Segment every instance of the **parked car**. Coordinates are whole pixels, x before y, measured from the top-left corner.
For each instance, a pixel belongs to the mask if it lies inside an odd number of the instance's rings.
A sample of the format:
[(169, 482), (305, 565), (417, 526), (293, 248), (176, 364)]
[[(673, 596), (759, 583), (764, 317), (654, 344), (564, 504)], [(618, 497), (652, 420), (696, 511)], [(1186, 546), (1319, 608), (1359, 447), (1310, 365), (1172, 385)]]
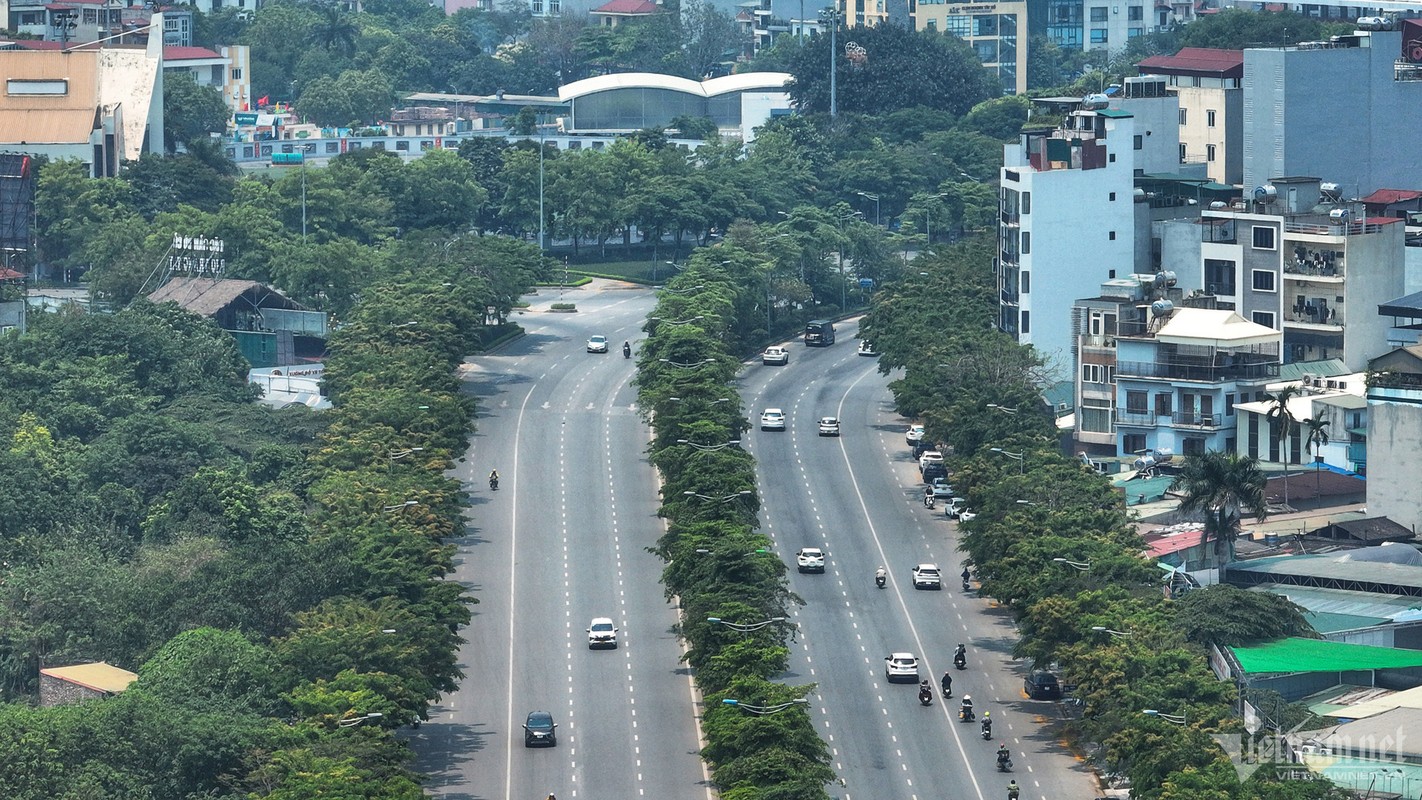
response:
[(789, 357), (789, 353), (788, 349), (778, 346), (772, 346), (766, 348), (762, 355), (762, 361), (763, 365), (774, 365), (783, 366), (788, 364)]
[(946, 464), (939, 462), (929, 464), (922, 470), (921, 477), (925, 483), (930, 483), (935, 480), (941, 478), (946, 478), (948, 474)]
[(786, 420), (783, 410), (776, 408), (768, 408), (763, 411), (761, 418), (760, 425), (762, 431), (775, 430), (784, 431), (786, 428)]
[(946, 477), (937, 477), (929, 482), (929, 486), (936, 501), (947, 500), (953, 497), (953, 488), (947, 481)]
[(588, 629), (589, 649), (605, 648), (614, 649), (618, 648), (617, 635), (617, 630), (610, 618), (593, 618)]
[(820, 436), (834, 436), (838, 437), (840, 434), (840, 424), (836, 417), (821, 417), (818, 422), (818, 431)]
[(825, 573), (825, 555), (820, 548), (807, 547), (799, 550), (796, 555), (798, 573)]
[(912, 424), (905, 435), (907, 445), (912, 447), (923, 439), (925, 432), (924, 424)]
[(919, 468), (921, 472), (927, 467), (927, 465), (933, 463), (941, 464), (945, 461), (942, 453), (936, 450), (930, 450), (923, 453), (918, 460)]
[(912, 570), (912, 581), (914, 589), (942, 589), (941, 574), (936, 564), (924, 563), (915, 566)]
[(524, 731), (524, 743), (526, 747), (541, 746), (556, 746), (556, 725), (550, 712), (544, 711), (533, 711), (528, 714), (523, 727)]
[(1062, 689), (1057, 676), (1052, 672), (1044, 670), (1037, 670), (1029, 673), (1024, 682), (1024, 689), (1029, 698), (1039, 700), (1059, 700), (1062, 696)]
[(959, 519), (962, 514), (966, 511), (965, 500), (961, 497), (950, 497), (945, 505), (945, 515), (951, 519)]

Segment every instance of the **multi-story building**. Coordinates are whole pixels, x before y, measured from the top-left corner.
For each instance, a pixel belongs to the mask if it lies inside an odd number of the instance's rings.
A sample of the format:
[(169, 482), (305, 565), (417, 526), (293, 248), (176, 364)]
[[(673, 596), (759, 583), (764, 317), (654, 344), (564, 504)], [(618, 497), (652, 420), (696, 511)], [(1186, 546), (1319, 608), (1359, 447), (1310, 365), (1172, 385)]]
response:
[(1418, 442), (1422, 440), (1422, 345), (1413, 345), (1394, 350), (1369, 362), (1367, 451), (1368, 465), (1368, 506), (1370, 514), (1387, 517), (1414, 530), (1422, 523), (1422, 494), (1417, 491)]
[(1066, 361), (1073, 341), (1070, 312), (1075, 298), (1089, 296), (1112, 269), (1123, 275), (1133, 272), (1134, 249), (1133, 170), (1135, 147), (1144, 147), (1130, 112), (1103, 107), (1070, 111), (1059, 129), (1023, 133), (1018, 144), (1006, 145), (1000, 179), (999, 257), (996, 269), (1000, 308), (1000, 328), (1025, 344), (1033, 344), (1045, 355)]
[(1379, 188), (1398, 185), (1399, 176), (1422, 176), (1422, 149), (1416, 146), (1417, 132), (1422, 129), (1422, 47), (1407, 47), (1407, 42), (1422, 39), (1422, 23), (1407, 20), (1402, 31), (1357, 31), (1354, 35), (1333, 37), (1329, 42), (1307, 42), (1285, 47), (1255, 48), (1244, 50), (1243, 125), (1243, 182), (1247, 191), (1278, 175), (1326, 175), (1350, 197), (1361, 197)]
[(1244, 59), (1243, 51), (1202, 48), (1186, 48), (1174, 55), (1147, 58), (1137, 65), (1142, 75), (1162, 75), (1167, 77), (1170, 91), (1178, 98), (1179, 158), (1181, 163), (1204, 162), (1208, 177), (1222, 184), (1235, 185), (1243, 179), (1243, 156), (1242, 116)]
[[(1306, 373), (1298, 380), (1267, 384), (1262, 391), (1267, 394), (1276, 394), (1289, 386), (1296, 386), (1300, 393), (1287, 403), (1287, 411), (1297, 423), (1287, 437), (1281, 436), (1282, 431), (1269, 417), (1277, 405), (1266, 398), (1235, 402), (1239, 453), (1267, 461), (1301, 465), (1317, 463), (1365, 474), (1367, 462), (1366, 453), (1367, 403), (1365, 397), (1366, 373), (1324, 374)], [(1310, 444), (1308, 426), (1304, 420), (1326, 421), (1327, 443)], [(1342, 362), (1331, 360), (1301, 365), (1306, 369), (1314, 364), (1326, 366)]]
[[(1131, 39), (1169, 27), (1176, 22), (1187, 22), (1195, 18), (1195, 3), (1190, 0), (1156, 0), (1154, 4), (1133, 0), (1123, 4), (1098, 0), (1045, 0), (1042, 27), (1048, 40), (1062, 48), (1082, 50), (1104, 50), (1111, 54), (1122, 52)], [(1034, 21), (1034, 31), (1039, 26)]]
[(971, 45), (984, 66), (998, 76), (1004, 94), (1023, 94), (1027, 91), (1028, 27), (1028, 0), (1005, 0), (1001, 2), (951, 3), (946, 0), (916, 0), (916, 7), (911, 7), (914, 29), (953, 34)]
[(1118, 321), (1116, 340), (1116, 428), (1120, 453), (1136, 453), (1147, 450), (1166, 451), (1188, 455), (1212, 450), (1235, 451), (1236, 443), (1232, 407), (1238, 398), (1252, 395), (1278, 376), (1282, 333), (1254, 323), (1229, 310), (1191, 307), (1177, 308), (1167, 301), (1156, 301), (1135, 319)]
[(48, 2), (44, 0), (9, 0), (6, 17), (10, 30), (35, 36), (44, 41), (66, 43), (82, 43), (108, 39), (125, 44), (142, 44), (149, 40), (148, 27), (155, 23), (163, 31), (162, 44), (170, 46), (188, 46), (192, 44), (193, 12), (190, 8), (164, 8), (161, 19), (156, 18), (155, 5), (132, 2), (113, 3), (108, 0), (66, 0), (62, 2)]
[(205, 48), (168, 46), (163, 49), (163, 66), (165, 74), (170, 75), (176, 72), (187, 72), (200, 86), (208, 86), (218, 90), (227, 104), (234, 112), (251, 110), (250, 48), (244, 45), (234, 46), (221, 46), (217, 52)]
[(1200, 235), (1198, 271), (1182, 268), (1171, 256), (1162, 258), (1166, 268), (1176, 268), (1185, 286), (1198, 286), (1222, 308), (1234, 310), (1255, 323), (1282, 331), (1285, 362), (1296, 362), (1338, 358), (1354, 370), (1387, 350), (1389, 321), (1376, 313), (1377, 306), (1403, 294), (1405, 287), (1404, 224), (1399, 218), (1364, 218), (1360, 204), (1341, 202), (1336, 187), (1325, 188), (1317, 178), (1276, 178), (1242, 202), (1203, 210), (1197, 227)]

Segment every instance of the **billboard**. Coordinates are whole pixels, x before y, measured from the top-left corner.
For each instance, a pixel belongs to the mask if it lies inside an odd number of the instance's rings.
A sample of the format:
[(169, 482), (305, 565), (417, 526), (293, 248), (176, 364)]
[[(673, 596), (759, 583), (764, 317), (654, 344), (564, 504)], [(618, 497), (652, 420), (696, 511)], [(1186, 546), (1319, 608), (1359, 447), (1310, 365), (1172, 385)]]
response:
[(34, 212), (35, 163), (31, 155), (20, 153), (0, 153), (0, 251), (28, 251), (31, 246), (31, 222)]

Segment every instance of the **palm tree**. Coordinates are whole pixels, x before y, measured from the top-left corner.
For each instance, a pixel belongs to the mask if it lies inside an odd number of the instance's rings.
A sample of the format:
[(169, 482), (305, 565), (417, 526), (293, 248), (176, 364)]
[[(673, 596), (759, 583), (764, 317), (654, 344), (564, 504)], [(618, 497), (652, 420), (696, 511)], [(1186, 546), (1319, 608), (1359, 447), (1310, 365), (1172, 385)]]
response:
[[(1307, 428), (1305, 443), (1306, 451), (1313, 455), (1316, 446), (1321, 454), (1321, 448), (1327, 445), (1330, 441), (1327, 429), (1330, 423), (1328, 419), (1321, 420), (1313, 418), (1307, 418), (1301, 421)], [(1321, 495), (1321, 481), (1319, 463), (1316, 461), (1316, 493)]]
[(1233, 559), (1233, 541), (1237, 535), (1242, 511), (1247, 511), (1262, 521), (1268, 512), (1264, 496), (1266, 479), (1256, 458), (1215, 451), (1210, 451), (1202, 454), (1187, 456), (1180, 473), (1171, 486), (1171, 490), (1180, 492), (1184, 495), (1179, 509), (1184, 512), (1205, 512), (1205, 528), (1202, 543), (1208, 542), (1211, 535), (1215, 537), (1215, 558), (1220, 569)]
[(1300, 385), (1294, 384), (1285, 387), (1281, 391), (1268, 395), (1268, 400), (1272, 405), (1266, 416), (1270, 426), (1280, 444), (1280, 453), (1284, 468), (1284, 506), (1289, 507), (1289, 491), (1288, 486), (1290, 457), (1294, 454), (1290, 453), (1290, 440), (1299, 423), (1288, 407), (1290, 401), (1302, 395)]
[(357, 39), (360, 35), (360, 29), (345, 12), (334, 4), (321, 9), (322, 18), (310, 29), (309, 38), (311, 43), (329, 51), (335, 49), (348, 56), (354, 52)]

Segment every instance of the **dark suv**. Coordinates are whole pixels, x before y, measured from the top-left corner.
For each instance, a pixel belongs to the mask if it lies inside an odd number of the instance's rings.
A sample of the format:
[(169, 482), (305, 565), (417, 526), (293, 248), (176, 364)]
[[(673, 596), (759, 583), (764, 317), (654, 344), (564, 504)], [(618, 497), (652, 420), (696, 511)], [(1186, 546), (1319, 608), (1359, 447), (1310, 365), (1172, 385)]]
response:
[(1050, 671), (1038, 670), (1030, 673), (1024, 681), (1024, 689), (1029, 697), (1036, 700), (1059, 700), (1062, 696), (1061, 686), (1056, 675)]
[(931, 484), (937, 479), (941, 478), (946, 480), (948, 472), (946, 466), (942, 462), (928, 463), (922, 471), (922, 478), (925, 483)]
[(555, 730), (557, 726), (554, 722), (551, 713), (544, 711), (533, 711), (528, 714), (524, 727), (524, 742), (526, 747), (541, 746), (556, 746), (556, 739)]

